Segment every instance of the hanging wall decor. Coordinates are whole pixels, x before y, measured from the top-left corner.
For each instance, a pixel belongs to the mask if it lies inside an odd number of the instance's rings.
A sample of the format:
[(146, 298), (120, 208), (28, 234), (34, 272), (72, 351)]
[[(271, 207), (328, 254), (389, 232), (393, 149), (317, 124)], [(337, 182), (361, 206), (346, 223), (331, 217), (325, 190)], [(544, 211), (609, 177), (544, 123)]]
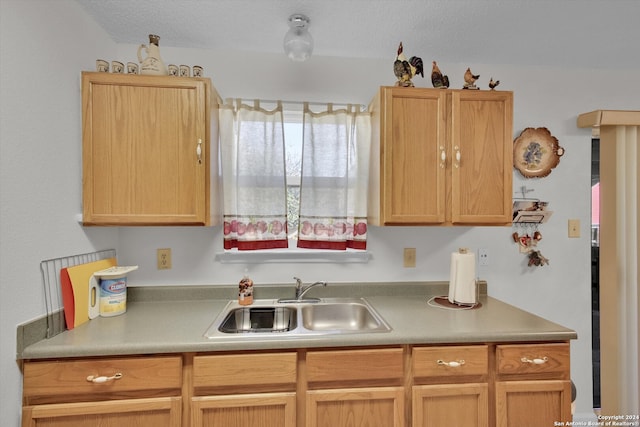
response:
[(559, 144), (557, 138), (551, 135), (550, 131), (544, 127), (538, 128), (526, 128), (521, 133), (514, 141), (513, 160), (515, 168), (526, 178), (540, 178), (549, 175), (553, 169), (559, 164), (560, 158), (564, 153), (564, 149)]
[(518, 249), (520, 253), (527, 255), (528, 259), (527, 265), (530, 267), (535, 266), (542, 266), (549, 264), (549, 260), (543, 256), (537, 246), (542, 239), (542, 233), (539, 229), (539, 225), (548, 221), (553, 212), (548, 210), (549, 203), (536, 198), (525, 197), (527, 193), (534, 191), (523, 186), (521, 188), (522, 198), (514, 198), (513, 205), (513, 231), (512, 236), (513, 242), (517, 244)]

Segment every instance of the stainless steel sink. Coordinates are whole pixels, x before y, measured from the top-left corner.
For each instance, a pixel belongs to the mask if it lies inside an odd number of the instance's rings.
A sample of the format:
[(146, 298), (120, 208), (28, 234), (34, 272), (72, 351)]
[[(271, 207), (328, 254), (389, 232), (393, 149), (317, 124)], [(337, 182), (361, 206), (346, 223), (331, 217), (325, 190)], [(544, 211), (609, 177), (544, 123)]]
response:
[(308, 305), (301, 308), (302, 320), (302, 324), (305, 329), (316, 331), (347, 331), (364, 332), (375, 331), (388, 328), (379, 315), (373, 311), (371, 307), (361, 302), (347, 302), (343, 303), (324, 303)]
[(219, 331), (227, 333), (237, 333), (286, 332), (296, 328), (297, 324), (297, 314), (295, 309), (291, 307), (243, 307), (230, 310), (219, 327)]
[(241, 336), (248, 334), (260, 334), (260, 336), (295, 336), (360, 333), (389, 332), (391, 328), (369, 303), (364, 298), (331, 298), (312, 303), (298, 302), (279, 303), (272, 300), (257, 300), (250, 306), (241, 306), (235, 301), (229, 302), (204, 334), (206, 338)]

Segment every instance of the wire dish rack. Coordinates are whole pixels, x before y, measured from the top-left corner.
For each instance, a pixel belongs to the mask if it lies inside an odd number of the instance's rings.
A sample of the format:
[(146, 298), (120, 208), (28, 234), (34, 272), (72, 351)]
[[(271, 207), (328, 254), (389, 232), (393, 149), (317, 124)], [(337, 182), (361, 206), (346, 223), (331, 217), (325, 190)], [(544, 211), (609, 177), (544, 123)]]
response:
[(46, 308), (47, 333), (46, 337), (50, 338), (66, 330), (60, 276), (61, 269), (65, 268), (110, 258), (116, 257), (116, 249), (108, 249), (95, 252), (81, 254), (46, 260), (41, 261), (40, 266), (42, 274)]

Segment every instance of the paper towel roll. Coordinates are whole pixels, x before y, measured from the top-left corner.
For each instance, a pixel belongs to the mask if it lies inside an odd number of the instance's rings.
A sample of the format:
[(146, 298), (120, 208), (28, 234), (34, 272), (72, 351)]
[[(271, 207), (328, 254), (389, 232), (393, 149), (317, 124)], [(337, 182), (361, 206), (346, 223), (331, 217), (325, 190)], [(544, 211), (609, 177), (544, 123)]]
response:
[(476, 303), (476, 260), (475, 253), (461, 249), (451, 254), (450, 276), (448, 300), (452, 303), (471, 305)]

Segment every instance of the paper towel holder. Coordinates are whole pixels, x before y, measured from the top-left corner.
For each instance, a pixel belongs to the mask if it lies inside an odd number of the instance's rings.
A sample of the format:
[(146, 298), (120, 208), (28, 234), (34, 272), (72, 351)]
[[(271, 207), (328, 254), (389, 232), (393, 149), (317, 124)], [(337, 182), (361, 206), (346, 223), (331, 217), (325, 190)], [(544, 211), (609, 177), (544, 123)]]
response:
[[(450, 303), (461, 306), (472, 307), (478, 303), (478, 290), (476, 272), (476, 263), (475, 254), (465, 247), (460, 247), (457, 253), (453, 253), (451, 257), (451, 271), (449, 283), (448, 300)], [(463, 263), (466, 264), (463, 271)]]

